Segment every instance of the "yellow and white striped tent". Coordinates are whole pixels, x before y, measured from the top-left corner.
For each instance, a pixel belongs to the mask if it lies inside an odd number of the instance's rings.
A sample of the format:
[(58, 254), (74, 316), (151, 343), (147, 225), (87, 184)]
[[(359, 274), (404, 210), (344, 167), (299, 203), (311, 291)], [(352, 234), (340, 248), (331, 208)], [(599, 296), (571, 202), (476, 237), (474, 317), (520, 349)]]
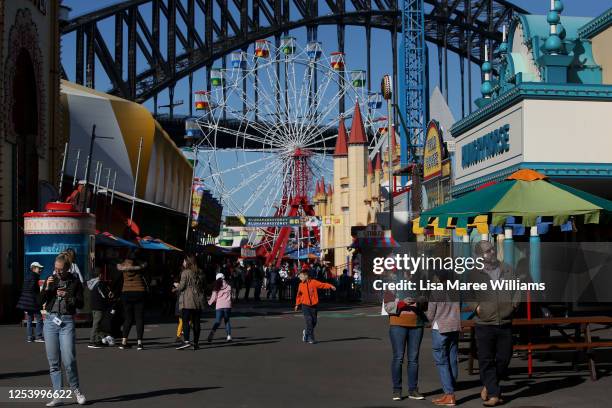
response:
[(96, 136), (112, 137), (112, 139), (95, 139), (90, 178), (91, 183), (94, 179), (96, 162), (101, 161), (104, 168), (100, 184), (105, 187), (106, 183), (107, 168), (111, 168), (111, 176), (117, 171), (116, 190), (132, 197), (135, 182), (140, 138), (143, 139), (136, 198), (186, 213), (189, 209), (192, 175), (192, 166), (147, 109), (142, 105), (66, 81), (61, 81), (61, 96), (62, 112), (64, 116), (63, 131), (69, 139), (69, 151), (66, 168), (66, 175), (75, 176), (75, 170), (77, 150), (81, 150), (76, 175), (78, 180), (84, 179), (86, 162), (93, 124), (96, 124)]

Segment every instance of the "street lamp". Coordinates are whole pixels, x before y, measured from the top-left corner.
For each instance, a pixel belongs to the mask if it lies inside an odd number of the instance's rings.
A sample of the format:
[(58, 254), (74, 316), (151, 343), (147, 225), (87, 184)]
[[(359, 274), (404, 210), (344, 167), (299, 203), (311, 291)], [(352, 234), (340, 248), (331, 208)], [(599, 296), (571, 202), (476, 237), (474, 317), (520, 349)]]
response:
[(387, 101), (388, 119), (387, 144), (388, 152), (388, 172), (389, 194), (389, 230), (392, 231), (393, 215), (393, 155), (391, 139), (394, 135), (393, 126), (393, 84), (391, 76), (387, 74), (383, 76), (381, 83), (381, 91), (383, 98)]

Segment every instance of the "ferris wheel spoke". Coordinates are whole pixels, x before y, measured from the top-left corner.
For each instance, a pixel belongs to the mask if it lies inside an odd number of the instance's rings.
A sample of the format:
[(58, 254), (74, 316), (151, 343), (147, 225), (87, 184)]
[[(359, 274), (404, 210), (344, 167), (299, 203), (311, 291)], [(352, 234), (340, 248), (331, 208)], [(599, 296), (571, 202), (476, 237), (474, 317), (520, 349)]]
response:
[[(240, 183), (234, 186), (227, 192), (232, 195), (237, 193), (241, 191), (247, 187), (252, 185), (256, 180), (266, 174), (269, 175), (273, 166), (268, 165), (253, 173), (248, 177), (243, 179)], [(256, 193), (262, 190), (256, 189), (255, 192)]]
[[(249, 198), (245, 204), (244, 209), (245, 214), (252, 206), (261, 196), (265, 192), (269, 192), (269, 187), (271, 183), (278, 180), (281, 173), (277, 171), (269, 172), (264, 181), (255, 191)], [(274, 167), (278, 170), (278, 165)]]
[(299, 120), (298, 133), (300, 136), (299, 142), (302, 144), (304, 132), (310, 122), (310, 119), (308, 111), (309, 107), (309, 92), (312, 87), (312, 72), (310, 64), (304, 67), (304, 74), (300, 83), (299, 94), (298, 93), (294, 77), (294, 87), (296, 94), (297, 101), (296, 102), (297, 106), (296, 110), (299, 116)]
[[(208, 176), (204, 177), (204, 180), (211, 178), (218, 177), (246, 168), (250, 167), (256, 164), (268, 161), (270, 161), (270, 157), (265, 156), (255, 160), (238, 165), (233, 166), (227, 169), (220, 171), (213, 172)], [(267, 152), (260, 152), (263, 153), (269, 153)]]
[[(265, 100), (264, 106), (266, 110), (265, 115), (274, 117), (275, 121), (267, 125), (269, 132), (267, 134), (278, 135), (284, 144), (288, 141), (284, 135), (288, 133), (288, 129), (281, 117), (279, 112), (276, 109), (277, 101), (272, 99), (270, 95), (264, 89), (259, 87), (259, 85), (255, 85), (255, 80), (252, 84), (256, 93)], [(266, 71), (270, 80), (274, 80), (270, 76), (270, 69), (266, 70)], [(274, 90), (276, 93), (277, 86), (275, 84)], [(271, 105), (275, 110), (273, 111), (270, 110)], [(256, 108), (253, 104), (253, 109), (257, 109)], [(273, 68), (272, 71), (276, 71)]]

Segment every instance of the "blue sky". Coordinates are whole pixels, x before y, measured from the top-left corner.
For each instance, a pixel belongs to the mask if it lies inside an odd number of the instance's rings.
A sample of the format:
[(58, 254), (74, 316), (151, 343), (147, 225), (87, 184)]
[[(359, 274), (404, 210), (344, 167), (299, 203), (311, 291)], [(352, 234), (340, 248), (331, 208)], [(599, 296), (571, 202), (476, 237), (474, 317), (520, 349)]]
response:
[[(377, 89), (381, 76), (391, 71), (391, 64), (390, 35), (387, 31), (373, 30), (372, 41), (372, 73), (373, 89)], [(365, 68), (365, 50), (363, 46), (365, 39), (365, 31), (359, 27), (347, 27), (346, 36), (346, 55), (347, 65), (354, 69)], [(610, 7), (611, 2), (607, 0), (564, 0), (565, 9), (563, 14), (569, 16), (596, 16)], [(451, 109), (456, 118), (461, 115), (458, 58), (454, 53), (449, 53), (449, 100)], [(71, 16), (76, 16), (119, 2), (116, 0), (63, 0), (65, 4), (72, 8)], [(62, 50), (62, 60), (70, 79), (74, 79), (74, 34), (64, 38)], [(321, 26), (319, 30), (319, 40), (323, 42), (323, 46), (327, 54), (337, 48), (335, 26)], [(550, 0), (512, 0), (513, 3), (535, 14), (545, 14), (549, 8)], [(178, 82), (174, 100), (180, 99), (184, 100), (185, 104), (176, 108), (177, 113), (187, 113), (188, 109), (187, 79)], [(435, 46), (430, 45), (430, 90), (438, 84), (437, 53)], [(110, 83), (104, 74), (99, 62), (97, 62), (96, 75), (96, 87), (103, 91), (110, 87)], [(112, 19), (108, 19), (106, 23), (99, 25), (102, 34), (110, 38), (109, 44), (113, 44), (114, 30), (114, 24)], [(473, 77), (473, 97), (479, 96), (479, 81), (480, 75), (478, 67), (472, 65)], [(205, 87), (205, 69), (195, 72), (195, 88)], [(306, 43), (305, 30), (301, 29), (291, 33), (300, 41)], [(159, 95), (158, 105), (163, 105), (167, 103), (167, 91)], [(152, 100), (144, 104), (151, 110), (153, 109)], [(142, 13), (147, 16), (146, 7)], [(385, 46), (375, 46), (382, 43)], [(165, 112), (161, 108), (159, 112)]]
[[(390, 32), (379, 30), (372, 30), (372, 89), (377, 91), (382, 75), (392, 72), (392, 58), (390, 46)], [(365, 69), (365, 30), (360, 27), (346, 27), (346, 65), (351, 69)], [(565, 8), (563, 15), (570, 16), (598, 16), (610, 6), (610, 0), (564, 0)], [(449, 105), (456, 119), (460, 118), (461, 113), (460, 90), (459, 59), (457, 55), (449, 52)], [(64, 0), (64, 3), (73, 9), (71, 16), (74, 17), (116, 3), (116, 0)], [(75, 34), (63, 37), (62, 50), (62, 61), (70, 80), (74, 80)], [(320, 26), (317, 39), (322, 42), (325, 53), (329, 54), (337, 49), (336, 26)], [(546, 14), (550, 5), (550, 0), (513, 0), (514, 3), (534, 14)], [(186, 103), (176, 108), (175, 113), (188, 114), (188, 83), (186, 77), (176, 85), (175, 100), (182, 100)], [(431, 91), (438, 84), (438, 68), (436, 47), (430, 44), (429, 49), (430, 59), (429, 74)], [(114, 19), (108, 19), (97, 26), (107, 39), (111, 54), (114, 50)], [(237, 175), (226, 176), (223, 182), (229, 185), (236, 185), (242, 179), (248, 178), (249, 174), (261, 170), (262, 164), (250, 166), (241, 179)], [(96, 87), (102, 91), (109, 90), (110, 84), (97, 60), (96, 75)], [(480, 68), (472, 64), (473, 94), (474, 99), (480, 95)], [(206, 88), (206, 73), (204, 68), (194, 73), (194, 90)], [(243, 163), (229, 152), (218, 153), (226, 167), (240, 167), (233, 164)], [(244, 203), (255, 193), (252, 189), (246, 188), (232, 196), (237, 202)], [(306, 29), (300, 29), (290, 32), (302, 44), (306, 44)], [(168, 104), (167, 90), (159, 94), (158, 105)], [(249, 214), (253, 215), (265, 208), (264, 204), (258, 202)], [(141, 12), (145, 18), (150, 15), (150, 7), (142, 6)], [(161, 29), (161, 41), (165, 42), (165, 31), (162, 20)], [(206, 170), (202, 164), (198, 169), (198, 175), (203, 176)], [(144, 104), (149, 110), (153, 111), (152, 99)], [(224, 213), (233, 213), (224, 202)], [(124, 62), (127, 61), (127, 47), (124, 47)], [(326, 7), (324, 2), (318, 2), (321, 8)], [(204, 16), (196, 16), (196, 23)], [(146, 68), (140, 65), (137, 70), (141, 71)], [(159, 113), (168, 112), (161, 107)], [(127, 31), (124, 27), (124, 37), (127, 38)], [(321, 14), (327, 14), (324, 9)], [(219, 195), (214, 190), (212, 194)]]

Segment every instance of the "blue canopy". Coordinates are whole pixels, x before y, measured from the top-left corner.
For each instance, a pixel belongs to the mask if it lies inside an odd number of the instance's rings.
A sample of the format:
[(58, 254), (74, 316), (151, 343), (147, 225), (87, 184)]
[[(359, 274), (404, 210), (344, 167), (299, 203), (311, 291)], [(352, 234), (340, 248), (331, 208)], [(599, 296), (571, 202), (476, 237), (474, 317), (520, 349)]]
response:
[(139, 247), (135, 243), (116, 236), (108, 232), (96, 233), (96, 245), (111, 247), (115, 247), (134, 248)]
[(152, 250), (175, 251), (181, 251), (180, 249), (164, 242), (158, 239), (154, 239), (150, 237), (146, 237), (139, 240), (139, 244), (142, 249)]
[(307, 248), (301, 248), (299, 251), (299, 259), (298, 257), (298, 253), (297, 249), (293, 249), (286, 251), (284, 257), (294, 260), (303, 260), (313, 256), (320, 257), (321, 252), (319, 247), (309, 247)]

